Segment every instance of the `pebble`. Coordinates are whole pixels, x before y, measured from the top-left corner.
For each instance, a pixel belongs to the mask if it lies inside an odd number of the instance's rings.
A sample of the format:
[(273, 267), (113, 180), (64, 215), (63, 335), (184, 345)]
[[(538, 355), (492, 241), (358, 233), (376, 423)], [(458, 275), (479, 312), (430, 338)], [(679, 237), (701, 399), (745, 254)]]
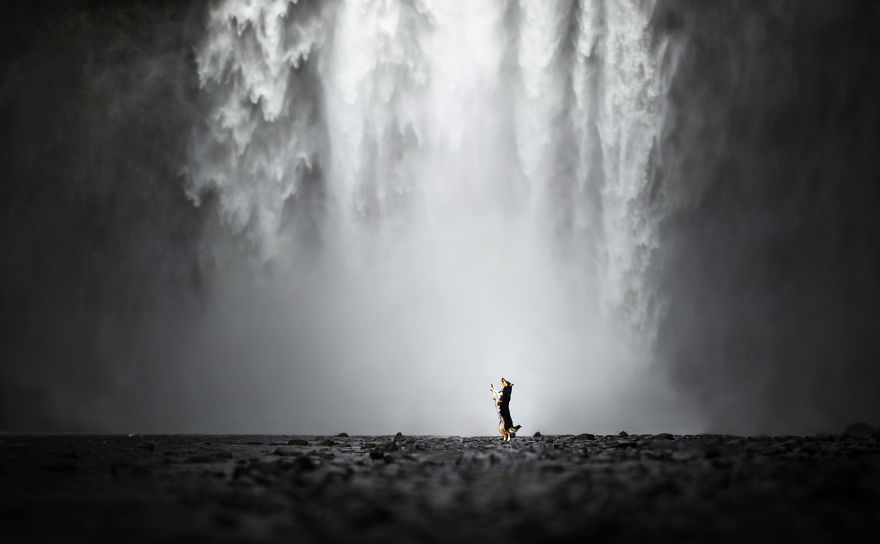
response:
[(718, 435), (674, 436), (665, 432), (652, 435), (540, 435), (503, 442), (497, 437), (406, 437), (401, 434), (340, 441), (319, 437), (311, 442), (293, 437), (283, 446), (266, 446), (281, 437), (264, 437), (244, 443), (240, 437), (216, 437), (207, 445), (197, 437), (161, 437), (161, 456), (120, 437), (14, 437), (22, 445), (14, 447), (1, 435), (3, 504), (11, 514), (3, 518), (5, 532), (24, 536), (44, 525), (60, 536), (100, 532), (107, 522), (106, 514), (91, 505), (126, 505), (113, 511), (113, 530), (135, 533), (145, 541), (296, 541), (379, 542), (410, 541), (454, 542), (482, 540), (510, 543), (547, 540), (708, 541), (734, 542), (765, 541), (770, 532), (777, 541), (813, 541), (817, 535), (848, 542), (860, 534), (877, 537), (878, 527), (867, 514), (880, 509), (880, 442), (852, 437), (742, 437)]

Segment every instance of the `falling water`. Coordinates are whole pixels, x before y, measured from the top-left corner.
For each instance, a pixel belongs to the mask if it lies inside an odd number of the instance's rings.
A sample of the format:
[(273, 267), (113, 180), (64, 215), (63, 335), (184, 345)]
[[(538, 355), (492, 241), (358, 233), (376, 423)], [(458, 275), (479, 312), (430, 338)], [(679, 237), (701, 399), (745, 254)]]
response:
[[(656, 225), (648, 204), (652, 154), (662, 121), (663, 87), (657, 61), (665, 45), (652, 42), (648, 27), (652, 6), (641, 1), (553, 2), (428, 1), (312, 2), (226, 0), (211, 8), (206, 36), (197, 51), (198, 76), (210, 116), (192, 140), (187, 192), (197, 204), (212, 194), (225, 227), (245, 252), (232, 255), (210, 232), (204, 249), (218, 265), (218, 284), (228, 291), (241, 283), (233, 262), (247, 260), (247, 273), (259, 277), (260, 289), (222, 303), (245, 315), (231, 330), (258, 329), (259, 345), (232, 349), (252, 366), (260, 356), (274, 361), (261, 368), (285, 388), (266, 394), (290, 397), (285, 415), (295, 428), (313, 429), (317, 422), (303, 409), (332, 411), (333, 402), (314, 391), (341, 390), (352, 402), (377, 408), (330, 417), (334, 424), (371, 432), (372, 421), (393, 421), (402, 428), (432, 432), (488, 433), (489, 401), (480, 402), (489, 380), (503, 374), (518, 385), (515, 413), (526, 431), (651, 424), (630, 394), (644, 396), (653, 328), (646, 278), (656, 241)], [(377, 398), (400, 398), (379, 408)], [(255, 291), (271, 302), (253, 303)], [(427, 390), (432, 402), (420, 402)]]

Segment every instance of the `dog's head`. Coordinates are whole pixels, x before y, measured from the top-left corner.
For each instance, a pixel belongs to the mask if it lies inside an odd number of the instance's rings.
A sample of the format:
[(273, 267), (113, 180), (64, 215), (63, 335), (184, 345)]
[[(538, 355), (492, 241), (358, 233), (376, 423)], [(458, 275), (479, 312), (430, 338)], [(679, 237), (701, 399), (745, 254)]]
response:
[(504, 378), (502, 376), (501, 380), (502, 386), (503, 388), (512, 387), (513, 385), (513, 384), (509, 382)]

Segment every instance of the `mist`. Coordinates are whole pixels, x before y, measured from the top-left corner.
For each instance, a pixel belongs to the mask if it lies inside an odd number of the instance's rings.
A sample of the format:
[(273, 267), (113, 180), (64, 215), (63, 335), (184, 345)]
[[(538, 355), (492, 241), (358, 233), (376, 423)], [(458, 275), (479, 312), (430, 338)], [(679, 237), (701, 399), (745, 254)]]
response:
[(683, 393), (705, 413), (708, 430), (779, 433), (837, 431), (850, 420), (877, 420), (878, 408), (878, 301), (877, 186), (878, 70), (873, 59), (879, 44), (871, 29), (880, 15), (876, 5), (849, 1), (833, 7), (819, 2), (699, 6), (686, 3), (666, 5), (656, 20), (684, 39), (677, 77), (669, 92), (670, 108), (659, 150), (665, 163), (658, 174), (658, 193), (666, 210), (660, 237), (663, 250), (653, 280), (667, 303), (665, 318), (659, 328), (656, 356)]
[(854, 419), (880, 420), (877, 357), (877, 130), (876, 7), (868, 3), (725, 3), (707, 6), (695, 2), (415, 3), (238, 2), (230, 0), (183, 7), (171, 2), (142, 2), (123, 7), (94, 2), (3, 8), (8, 34), (0, 89), (3, 189), (3, 343), (1, 431), (491, 434), (497, 424), (487, 388), (503, 376), (515, 384), (511, 411), (524, 432), (679, 432), (798, 433), (836, 430)]

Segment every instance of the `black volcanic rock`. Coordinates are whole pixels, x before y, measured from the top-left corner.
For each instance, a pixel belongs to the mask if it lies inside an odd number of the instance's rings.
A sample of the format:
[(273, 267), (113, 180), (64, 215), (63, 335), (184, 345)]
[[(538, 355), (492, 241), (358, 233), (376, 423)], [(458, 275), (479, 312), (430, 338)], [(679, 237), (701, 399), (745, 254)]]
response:
[(848, 425), (845, 429), (842, 434), (846, 436), (857, 438), (871, 438), (878, 430), (864, 422), (857, 422)]
[[(396, 442), (388, 436), (313, 448), (266, 448), (279, 436), (246, 442), (238, 437), (217, 437), (206, 445), (198, 437), (170, 436), (160, 440), (164, 456), (127, 444), (125, 438), (76, 436), (28, 437), (1, 436), (0, 515), (4, 534), (13, 534), (16, 541), (32, 541), (49, 531), (55, 538), (75, 541), (83, 534), (136, 534), (142, 542), (219, 541), (299, 542), (500, 541), (510, 544), (541, 541), (570, 541), (592, 537), (601, 541), (718, 542), (737, 544), (753, 541), (816, 541), (878, 541), (880, 530), (875, 521), (880, 502), (880, 441), (823, 437), (738, 437), (715, 435), (678, 436), (671, 439), (613, 435), (590, 440), (578, 435), (550, 435), (503, 442), (496, 437), (412, 437)], [(74, 450), (80, 458), (76, 464), (57, 462)]]

